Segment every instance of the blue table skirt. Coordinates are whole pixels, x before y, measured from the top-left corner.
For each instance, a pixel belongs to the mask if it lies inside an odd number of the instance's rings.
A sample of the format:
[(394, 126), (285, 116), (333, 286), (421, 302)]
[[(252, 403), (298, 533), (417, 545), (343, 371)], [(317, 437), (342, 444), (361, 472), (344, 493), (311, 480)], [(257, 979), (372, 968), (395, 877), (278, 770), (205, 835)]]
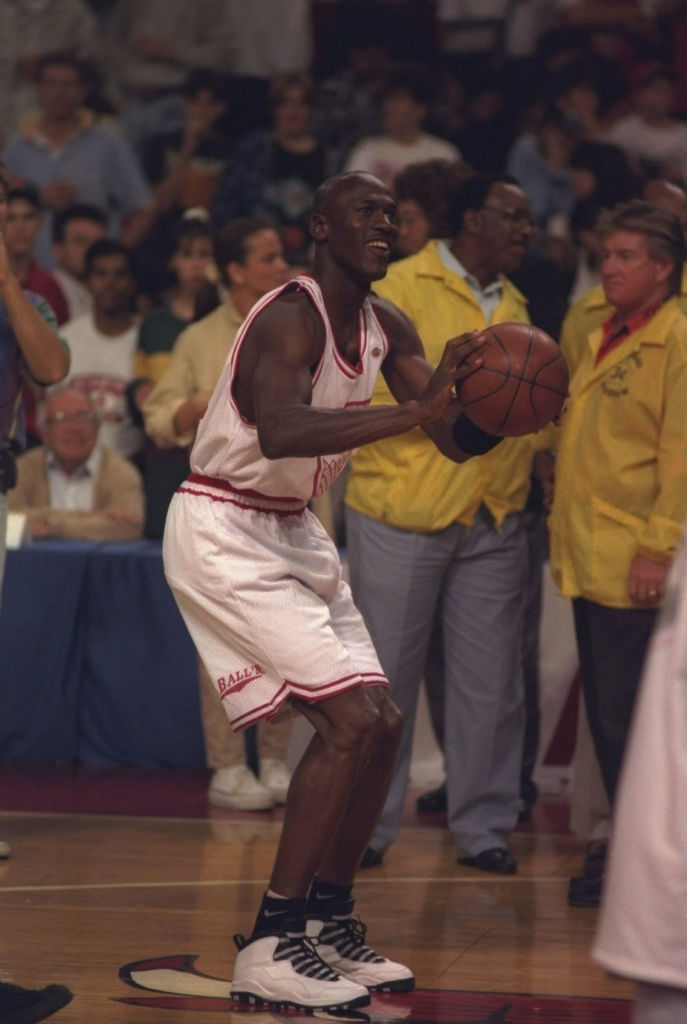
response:
[(4, 761), (78, 761), (84, 764), (199, 767), (206, 764), (199, 710), (197, 665), (194, 648), (164, 578), (159, 542), (108, 543), (42, 541), (8, 553), (0, 614), (0, 759)]

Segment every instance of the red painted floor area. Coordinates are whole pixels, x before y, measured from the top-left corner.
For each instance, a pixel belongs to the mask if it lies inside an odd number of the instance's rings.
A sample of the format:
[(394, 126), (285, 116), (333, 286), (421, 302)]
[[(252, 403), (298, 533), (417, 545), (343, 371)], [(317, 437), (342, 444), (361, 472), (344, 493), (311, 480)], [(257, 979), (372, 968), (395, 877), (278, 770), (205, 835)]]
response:
[[(417, 989), (407, 993), (373, 994), (371, 1004), (362, 1011), (341, 1011), (337, 1014), (315, 1013), (321, 1019), (346, 1021), (350, 1024), (630, 1024), (631, 1003), (623, 1000), (567, 996), (540, 996), (523, 993), (507, 993)], [(121, 981), (137, 990), (137, 995), (117, 996), (117, 1001), (125, 1004), (171, 1011), (253, 1013), (271, 1017), (282, 1024), (308, 1024), (314, 1018), (296, 1010), (278, 1010), (234, 1003), (229, 997), (200, 995), (199, 983), (210, 981), (228, 985), (228, 980), (206, 975), (195, 966), (196, 956), (191, 953), (128, 963), (118, 971)], [(169, 988), (160, 982), (161, 970)], [(148, 995), (141, 993), (149, 988)]]
[[(27, 764), (0, 764), (0, 810), (51, 813), (77, 813), (194, 818), (236, 816), (254, 819), (255, 813), (228, 811), (210, 807), (205, 798), (211, 771), (202, 769), (154, 768), (147, 769), (127, 766), (100, 767), (79, 765)], [(568, 830), (569, 808), (567, 800), (543, 795), (534, 807), (530, 821), (519, 824), (518, 830), (560, 833)], [(418, 814), (415, 807), (418, 791), (411, 788), (406, 801), (404, 823), (433, 828), (445, 823), (445, 816), (438, 814)], [(258, 814), (281, 815), (278, 810)]]

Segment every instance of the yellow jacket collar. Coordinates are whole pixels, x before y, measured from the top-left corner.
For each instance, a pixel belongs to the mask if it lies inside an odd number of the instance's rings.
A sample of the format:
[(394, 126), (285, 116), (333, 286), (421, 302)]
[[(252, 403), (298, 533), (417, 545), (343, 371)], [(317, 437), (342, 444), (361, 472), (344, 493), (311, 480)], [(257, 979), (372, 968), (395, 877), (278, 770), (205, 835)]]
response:
[[(469, 286), (463, 277), (446, 267), (442, 260), (439, 252), (437, 240), (430, 240), (420, 252), (405, 259), (416, 261), (415, 271), (417, 276), (442, 280), (446, 287), (458, 292), (476, 304), (476, 300)], [(523, 305), (528, 305), (525, 297), (519, 290), (506, 276), (499, 275), (499, 279), (505, 292), (509, 292), (512, 297)]]

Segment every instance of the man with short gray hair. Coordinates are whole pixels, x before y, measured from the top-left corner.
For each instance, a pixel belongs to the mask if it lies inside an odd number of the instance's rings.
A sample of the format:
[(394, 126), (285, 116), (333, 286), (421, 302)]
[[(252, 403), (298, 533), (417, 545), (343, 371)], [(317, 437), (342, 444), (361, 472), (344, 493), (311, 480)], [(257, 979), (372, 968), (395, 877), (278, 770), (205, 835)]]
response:
[(19, 457), (17, 485), (10, 495), (9, 509), (26, 514), (30, 535), (35, 539), (50, 537), (86, 540), (117, 541), (139, 539), (142, 535), (144, 508), (143, 486), (140, 473), (131, 462), (105, 446), (98, 444), (99, 423), (96, 408), (88, 395), (76, 388), (66, 386), (54, 390), (38, 409), (38, 425), (44, 443)]
[[(679, 298), (686, 244), (678, 217), (643, 200), (635, 200), (610, 210), (599, 226), (603, 243), (601, 272), (604, 295), (612, 313), (601, 326), (580, 339), (564, 331), (562, 351), (574, 350), (571, 394), (558, 439), (553, 503), (550, 524), (552, 574), (561, 594), (572, 599), (585, 706), (604, 785), (612, 808), (645, 653), (664, 594), (668, 569), (682, 539), (687, 515), (687, 410), (684, 397), (687, 386), (686, 322)], [(588, 851), (583, 873), (571, 880), (568, 901), (575, 906), (597, 906), (601, 896), (606, 845)]]

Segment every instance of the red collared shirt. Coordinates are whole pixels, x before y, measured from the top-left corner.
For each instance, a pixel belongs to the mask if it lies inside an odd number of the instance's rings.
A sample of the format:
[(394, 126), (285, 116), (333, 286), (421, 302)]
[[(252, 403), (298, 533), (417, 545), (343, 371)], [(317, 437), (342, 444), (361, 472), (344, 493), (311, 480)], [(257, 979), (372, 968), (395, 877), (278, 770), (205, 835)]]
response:
[(603, 336), (601, 345), (596, 356), (595, 365), (599, 364), (606, 355), (617, 347), (630, 335), (644, 326), (650, 321), (662, 304), (662, 302), (638, 312), (622, 323), (619, 322), (615, 313), (602, 325)]

